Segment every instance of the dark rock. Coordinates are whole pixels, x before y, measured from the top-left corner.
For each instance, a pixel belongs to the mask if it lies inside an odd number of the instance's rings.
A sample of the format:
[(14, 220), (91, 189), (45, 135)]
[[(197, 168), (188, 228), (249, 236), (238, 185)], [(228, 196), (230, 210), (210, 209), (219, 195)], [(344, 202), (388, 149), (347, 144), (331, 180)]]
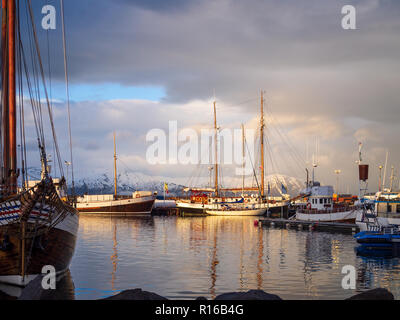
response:
[(62, 275), (57, 278), (56, 286), (56, 290), (47, 290), (43, 289), (42, 284), (43, 276), (41, 275), (38, 276), (27, 285), (23, 290), (21, 295), (17, 300), (75, 300), (75, 289), (72, 280), (70, 272), (69, 271)]
[(382, 288), (376, 288), (353, 296), (345, 300), (394, 300), (394, 298), (393, 294), (386, 289)]
[(0, 301), (16, 300), (18, 298), (14, 297), (13, 297), (1, 291), (0, 292)]
[(208, 299), (204, 297), (200, 297), (196, 298), (196, 301), (207, 301)]
[(120, 293), (114, 296), (106, 298), (100, 300), (168, 300), (168, 299), (151, 292), (143, 291), (141, 290), (143, 289), (136, 289), (132, 290), (127, 290)]
[(234, 292), (222, 294), (216, 297), (215, 300), (282, 300), (279, 296), (267, 293), (261, 290), (251, 290), (247, 292)]
[(28, 284), (23, 290), (21, 296), (17, 299), (20, 300), (41, 300), (41, 297), (43, 292), (42, 283), (43, 276), (38, 276)]

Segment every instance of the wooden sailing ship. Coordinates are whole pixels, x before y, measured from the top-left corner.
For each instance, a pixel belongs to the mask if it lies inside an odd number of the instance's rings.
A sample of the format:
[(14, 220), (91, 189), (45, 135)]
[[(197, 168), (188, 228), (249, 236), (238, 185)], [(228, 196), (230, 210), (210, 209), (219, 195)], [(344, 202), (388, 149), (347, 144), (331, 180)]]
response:
[[(43, 124), (37, 117), (41, 115), (42, 101), (35, 99), (31, 86), (29, 92), (32, 111), (36, 121), (38, 147), (42, 169), (41, 180), (28, 189), (27, 161), (26, 152), (21, 152), (21, 158), (17, 162), (17, 114), (23, 115), (24, 97), (22, 93), (24, 82), (36, 87), (41, 80), (33, 82), (27, 67), (27, 59), (21, 34), (19, 17), (21, 8), (18, 0), (18, 7), (15, 0), (2, 0), (1, 55), (1, 117), (1, 148), (2, 158), (0, 208), (0, 282), (13, 285), (24, 286), (42, 272), (43, 266), (53, 266), (58, 275), (68, 270), (75, 248), (79, 219), (78, 212), (65, 201), (60, 198), (59, 189), (66, 190), (66, 179), (61, 178), (58, 187), (50, 176), (45, 143)], [(28, 0), (25, 8), (30, 14), (30, 28), (35, 41), (30, 45), (41, 75), (52, 125), (50, 102), (48, 98), (35, 27), (33, 20), (31, 4)], [(23, 118), (19, 117), (21, 141), (19, 145), (23, 151), (25, 147), (25, 135)], [(56, 145), (56, 135), (52, 124), (53, 139)], [(25, 82), (21, 80), (24, 73)]]
[(87, 195), (78, 198), (77, 209), (84, 214), (100, 215), (123, 216), (150, 215), (153, 209), (156, 198), (156, 193), (149, 191), (137, 191), (131, 194), (133, 196), (122, 196), (118, 194), (117, 162), (116, 141), (115, 132), (114, 134), (114, 194), (106, 195)]
[[(193, 192), (189, 200), (179, 200), (175, 202), (179, 209), (186, 213), (196, 213), (214, 215), (230, 215), (230, 211), (234, 215), (263, 215), (268, 212), (273, 213), (280, 212), (287, 209), (288, 204), (290, 203), (289, 199), (282, 196), (282, 200), (278, 201), (271, 199), (270, 195), (265, 192), (265, 154), (264, 137), (265, 133), (264, 104), (264, 93), (262, 90), (261, 95), (260, 134), (260, 181), (255, 177), (257, 183), (257, 187), (244, 187), (244, 174), (243, 177), (243, 184), (242, 188), (220, 188), (219, 181), (218, 146), (218, 135), (217, 114), (216, 101), (213, 105), (214, 111), (214, 145), (215, 149), (214, 164), (212, 168), (214, 171), (214, 184), (213, 188), (186, 188), (183, 192)], [(227, 192), (232, 193), (242, 192), (240, 196), (236, 196), (225, 197), (220, 195)], [(245, 195), (244, 191), (256, 193), (253, 196)], [(230, 206), (231, 210), (220, 210), (226, 205)], [(243, 152), (245, 152), (245, 146), (243, 145)], [(237, 207), (241, 207), (239, 211)], [(247, 211), (244, 207), (248, 207)]]

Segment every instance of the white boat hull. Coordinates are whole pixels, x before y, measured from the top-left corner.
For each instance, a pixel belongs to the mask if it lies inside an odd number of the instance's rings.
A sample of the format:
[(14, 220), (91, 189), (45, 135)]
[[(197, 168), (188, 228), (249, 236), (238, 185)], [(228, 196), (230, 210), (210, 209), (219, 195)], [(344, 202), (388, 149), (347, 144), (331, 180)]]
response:
[(341, 221), (346, 222), (354, 222), (357, 216), (358, 210), (353, 210), (349, 211), (332, 213), (301, 213), (297, 212), (296, 215), (296, 219), (298, 220), (305, 221), (326, 222), (337, 222)]

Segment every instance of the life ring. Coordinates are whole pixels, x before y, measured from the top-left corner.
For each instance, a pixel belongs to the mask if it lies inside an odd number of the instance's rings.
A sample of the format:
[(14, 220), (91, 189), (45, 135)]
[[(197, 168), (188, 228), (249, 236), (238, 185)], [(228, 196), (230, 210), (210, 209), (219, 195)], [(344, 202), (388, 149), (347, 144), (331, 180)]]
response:
[(306, 210), (311, 210), (312, 208), (312, 207), (311, 203), (308, 203), (306, 208), (308, 209)]

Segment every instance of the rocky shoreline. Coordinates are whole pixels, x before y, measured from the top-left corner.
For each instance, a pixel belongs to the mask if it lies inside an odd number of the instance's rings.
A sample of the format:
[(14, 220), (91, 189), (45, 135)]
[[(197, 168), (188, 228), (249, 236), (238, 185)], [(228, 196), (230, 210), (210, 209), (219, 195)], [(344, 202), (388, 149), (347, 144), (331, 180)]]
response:
[[(259, 300), (270, 301), (278, 301), (283, 299), (276, 295), (268, 293), (264, 291), (260, 290), (251, 290), (247, 292), (235, 292), (225, 293), (217, 296), (214, 300), (230, 301), (239, 300), (244, 301), (248, 300), (255, 301)], [(143, 291), (140, 289), (135, 289), (133, 290), (127, 290), (120, 293), (114, 296), (106, 298), (100, 300), (143, 300), (141, 301), (150, 300), (168, 300), (168, 299), (157, 294), (151, 292)], [(382, 288), (378, 288), (360, 293), (344, 300), (394, 300), (394, 297), (392, 293), (386, 289)], [(203, 297), (199, 297), (195, 300), (208, 300), (207, 298)]]
[[(22, 292), (21, 296), (17, 298), (8, 295), (0, 291), (0, 300), (70, 300), (74, 300), (74, 295), (70, 293), (75, 289), (68, 286), (67, 290), (56, 290), (54, 291), (41, 289), (42, 278), (40, 275), (28, 285)], [(255, 301), (259, 300), (270, 301), (274, 301), (285, 300), (277, 295), (271, 294), (261, 290), (251, 290), (247, 292), (231, 292), (218, 295), (214, 300), (226, 301), (243, 300), (241, 301), (250, 300)], [(124, 290), (118, 294), (102, 299), (98, 299), (103, 301), (108, 300), (117, 300), (158, 301), (163, 301), (170, 300), (153, 292), (143, 291), (142, 289)], [(395, 300), (393, 294), (385, 288), (377, 288), (357, 294), (344, 300)], [(206, 297), (199, 297), (194, 300), (208, 300)], [(58, 284), (62, 287), (62, 279)]]

